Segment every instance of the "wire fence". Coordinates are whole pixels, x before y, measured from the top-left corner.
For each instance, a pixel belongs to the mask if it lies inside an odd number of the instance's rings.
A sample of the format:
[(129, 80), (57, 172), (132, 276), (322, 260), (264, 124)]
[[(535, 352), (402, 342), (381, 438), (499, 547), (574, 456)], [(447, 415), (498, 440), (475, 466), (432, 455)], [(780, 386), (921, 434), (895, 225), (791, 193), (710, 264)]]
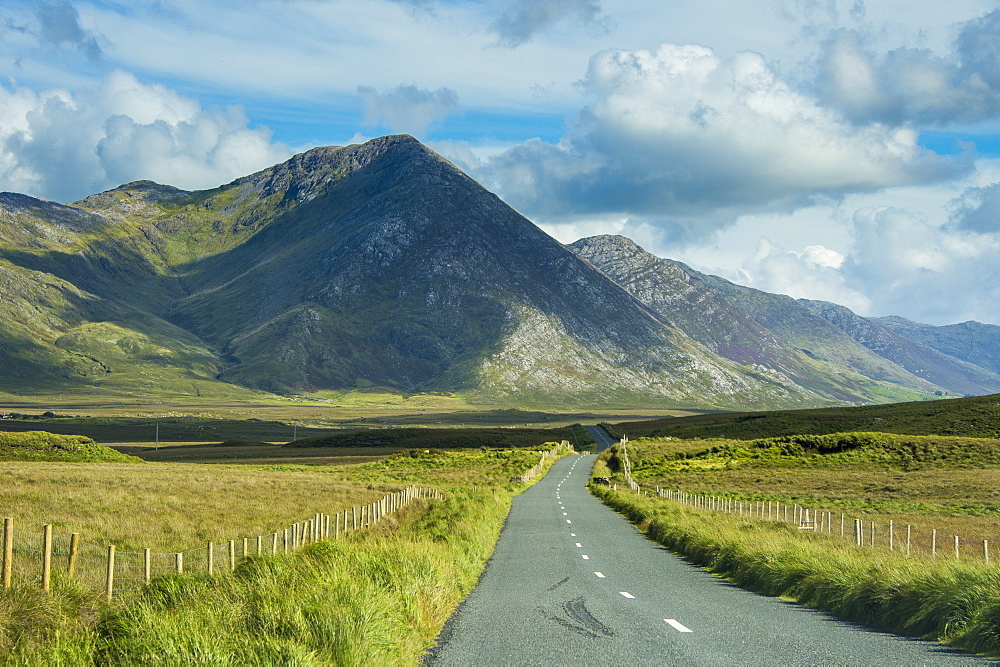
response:
[(548, 459), (562, 454), (568, 451), (574, 451), (568, 440), (562, 440), (559, 446), (554, 447), (550, 450), (539, 452), (541, 458), (538, 463), (524, 473), (511, 478), (511, 482), (519, 482), (526, 483), (538, 475), (544, 468), (544, 464)]
[[(990, 539), (984, 536), (968, 537), (950, 534), (936, 529), (898, 523), (887, 519), (877, 522), (868, 517), (852, 517), (846, 513), (815, 505), (791, 504), (774, 501), (754, 500), (746, 501), (723, 496), (693, 494), (678, 490), (669, 490), (655, 487), (655, 495), (690, 507), (752, 519), (789, 524), (802, 531), (836, 536), (849, 541), (860, 548), (900, 553), (909, 556), (919, 556), (991, 562)], [(640, 494), (647, 494), (632, 478), (626, 446), (627, 439), (623, 437), (620, 446), (623, 474), (631, 489)]]
[(340, 511), (332, 515), (319, 513), (271, 533), (243, 537), (223, 542), (210, 542), (203, 546), (179, 552), (117, 551), (114, 545), (103, 546), (81, 542), (79, 533), (63, 536), (52, 535), (52, 525), (44, 525), (41, 533), (16, 530), (13, 518), (4, 518), (2, 559), (0, 580), (4, 589), (22, 583), (39, 586), (44, 590), (49, 590), (53, 573), (61, 573), (104, 593), (110, 601), (116, 593), (148, 584), (154, 576), (177, 573), (199, 573), (211, 575), (235, 569), (240, 560), (253, 555), (273, 555), (292, 552), (323, 539), (335, 539), (354, 531), (367, 528), (416, 499), (440, 499), (444, 497), (440, 491), (430, 488), (409, 487), (369, 504)]

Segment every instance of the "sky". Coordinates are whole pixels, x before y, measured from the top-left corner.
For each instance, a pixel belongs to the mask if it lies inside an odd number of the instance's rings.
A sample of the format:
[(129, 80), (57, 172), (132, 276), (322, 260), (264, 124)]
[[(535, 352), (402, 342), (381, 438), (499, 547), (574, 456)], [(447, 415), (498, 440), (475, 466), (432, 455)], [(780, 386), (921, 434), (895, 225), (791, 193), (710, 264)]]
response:
[(970, 320), (1000, 324), (1000, 0), (519, 0), (0, 0), (0, 189), (67, 203), (133, 180), (149, 179), (187, 189), (212, 188), (319, 145), (345, 145), (392, 133), (410, 133), (460, 167), (562, 243), (597, 234), (623, 234), (655, 254), (760, 290), (840, 303), (865, 316), (897, 315), (938, 326)]

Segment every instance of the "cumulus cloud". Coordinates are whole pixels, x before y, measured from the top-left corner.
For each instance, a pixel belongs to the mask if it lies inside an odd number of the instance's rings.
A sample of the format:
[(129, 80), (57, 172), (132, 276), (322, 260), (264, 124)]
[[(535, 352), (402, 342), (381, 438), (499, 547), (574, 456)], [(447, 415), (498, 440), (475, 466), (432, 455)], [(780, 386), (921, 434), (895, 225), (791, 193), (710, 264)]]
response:
[(967, 188), (961, 196), (952, 201), (952, 213), (950, 221), (958, 229), (983, 233), (1000, 233), (1000, 182), (984, 187)]
[[(856, 123), (878, 122), (899, 125), (909, 123), (942, 124), (953, 122), (973, 122), (995, 118), (1000, 112), (1000, 79), (997, 75), (1000, 38), (1000, 12), (994, 12), (972, 26), (966, 26), (958, 42), (960, 51), (949, 57), (939, 57), (924, 49), (899, 48), (880, 55), (865, 47), (863, 36), (856, 32), (840, 31), (826, 42), (820, 61), (820, 74), (817, 81), (822, 101)], [(992, 47), (992, 58), (986, 57), (987, 45)]]
[(501, 44), (512, 48), (530, 41), (534, 35), (564, 20), (573, 19), (585, 24), (592, 23), (601, 12), (600, 4), (594, 0), (515, 0), (508, 3), (506, 7), (492, 23), (491, 28), (498, 36)]
[(534, 216), (549, 219), (578, 215), (617, 214), (674, 221), (689, 238), (701, 235), (731, 221), (737, 213), (770, 210), (790, 210), (825, 197), (836, 197), (845, 193), (875, 191), (888, 186), (932, 182), (956, 175), (964, 166), (918, 147), (916, 131), (874, 123), (858, 127), (785, 83), (757, 53), (743, 52), (724, 60), (704, 46), (664, 44), (656, 51), (609, 50), (592, 57), (583, 85), (595, 101), (578, 115), (571, 130), (558, 145), (532, 140), (491, 159), (477, 175), (517, 207)]
[(828, 301), (843, 305), (858, 313), (867, 313), (871, 308), (871, 300), (861, 292), (848, 285), (847, 279), (840, 271), (846, 259), (840, 252), (819, 245), (809, 246), (801, 251), (788, 251), (766, 238), (760, 238), (753, 254), (744, 260), (735, 277), (738, 282), (766, 291), (790, 296)]
[(60, 89), (40, 93), (24, 88), (9, 90), (0, 88), (0, 189), (22, 192), (58, 201), (69, 201), (136, 179), (150, 179), (188, 189), (213, 187), (289, 157), (289, 148), (273, 144), (267, 128), (252, 128), (238, 106), (222, 110), (205, 110), (196, 102), (159, 85), (144, 85), (132, 75), (118, 70), (104, 78), (97, 86), (74, 93)]
[(365, 102), (366, 108), (364, 123), (369, 127), (383, 124), (395, 131), (417, 134), (426, 130), (429, 125), (446, 117), (459, 109), (458, 97), (456, 91), (443, 87), (433, 91), (419, 88), (413, 85), (402, 85), (381, 94), (371, 87), (359, 86), (358, 92)]
[(56, 47), (68, 46), (75, 48), (92, 60), (99, 60), (102, 56), (102, 52), (97, 35), (83, 28), (80, 23), (80, 17), (75, 7), (67, 0), (54, 0), (40, 3), (35, 11), (40, 27), (39, 38), (42, 43)]
[(856, 212), (853, 219), (855, 243), (842, 270), (848, 284), (862, 285), (868, 288), (874, 314), (905, 313), (913, 319), (938, 324), (971, 319), (995, 323), (1000, 296), (1000, 235), (957, 229), (949, 224), (938, 224), (928, 220), (923, 214), (895, 208), (864, 208)]

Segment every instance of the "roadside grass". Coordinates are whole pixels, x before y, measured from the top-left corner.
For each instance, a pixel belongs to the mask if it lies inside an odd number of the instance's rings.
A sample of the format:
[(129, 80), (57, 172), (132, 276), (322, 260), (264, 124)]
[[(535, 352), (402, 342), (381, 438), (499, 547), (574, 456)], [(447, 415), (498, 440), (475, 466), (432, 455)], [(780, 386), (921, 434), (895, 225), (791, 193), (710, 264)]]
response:
[[(786, 436), (748, 441), (717, 439), (642, 439), (628, 443), (634, 480), (648, 488), (659, 486), (697, 494), (726, 496), (734, 499), (807, 504), (819, 509), (834, 510), (885, 523), (889, 521), (929, 533), (933, 529), (946, 536), (957, 535), (970, 539), (1000, 540), (1000, 486), (1000, 441), (994, 439), (859, 433), (814, 436)], [(606, 457), (614, 470), (618, 464), (613, 450)]]
[[(297, 554), (248, 558), (234, 572), (216, 576), (174, 575), (157, 578), (150, 587), (128, 594), (109, 605), (63, 576), (55, 576), (51, 596), (22, 586), (0, 596), (0, 657), (2, 664), (188, 664), (195, 661), (217, 664), (394, 664), (418, 662), (450, 614), (475, 583), (497, 539), (514, 495), (524, 487), (508, 480), (538, 462), (536, 450), (494, 450), (485, 448), (461, 451), (405, 450), (383, 460), (352, 466), (273, 466), (260, 470), (232, 469), (231, 483), (238, 488), (256, 478), (261, 484), (229, 499), (257, 498), (286, 510), (288, 488), (272, 488), (277, 478), (291, 477), (296, 492), (310, 479), (357, 493), (412, 483), (437, 486), (449, 493), (443, 501), (418, 501), (368, 530), (355, 532), (340, 540), (318, 543)], [(220, 471), (228, 472), (228, 466), (149, 465), (131, 467), (163, 472), (177, 468), (175, 479), (200, 471), (201, 479), (191, 479), (191, 488), (218, 486)], [(314, 494), (306, 515), (326, 507), (325, 496)], [(191, 516), (187, 534), (197, 533), (204, 518)], [(149, 497), (169, 497), (169, 479)], [(91, 510), (75, 505), (79, 515)]]
[(745, 519), (698, 510), (664, 500), (594, 485), (591, 492), (628, 518), (653, 539), (695, 563), (742, 586), (770, 596), (779, 596), (853, 620), (869, 623), (902, 634), (943, 641), (973, 652), (996, 656), (1000, 653), (1000, 569), (977, 562), (952, 563), (943, 559), (909, 558), (900, 555), (867, 551), (824, 534), (805, 533), (782, 523)]

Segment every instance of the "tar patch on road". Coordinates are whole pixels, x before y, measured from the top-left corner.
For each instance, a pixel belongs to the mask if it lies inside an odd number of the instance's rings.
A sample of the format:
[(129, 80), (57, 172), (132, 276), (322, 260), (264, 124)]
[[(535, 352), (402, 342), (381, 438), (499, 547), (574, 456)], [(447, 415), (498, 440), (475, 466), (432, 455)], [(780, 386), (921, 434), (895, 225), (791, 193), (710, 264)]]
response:
[(585, 598), (581, 596), (563, 603), (561, 607), (565, 616), (555, 614), (543, 608), (538, 608), (544, 617), (583, 636), (592, 638), (609, 637), (614, 636), (614, 631), (602, 623), (591, 614), (585, 605)]

